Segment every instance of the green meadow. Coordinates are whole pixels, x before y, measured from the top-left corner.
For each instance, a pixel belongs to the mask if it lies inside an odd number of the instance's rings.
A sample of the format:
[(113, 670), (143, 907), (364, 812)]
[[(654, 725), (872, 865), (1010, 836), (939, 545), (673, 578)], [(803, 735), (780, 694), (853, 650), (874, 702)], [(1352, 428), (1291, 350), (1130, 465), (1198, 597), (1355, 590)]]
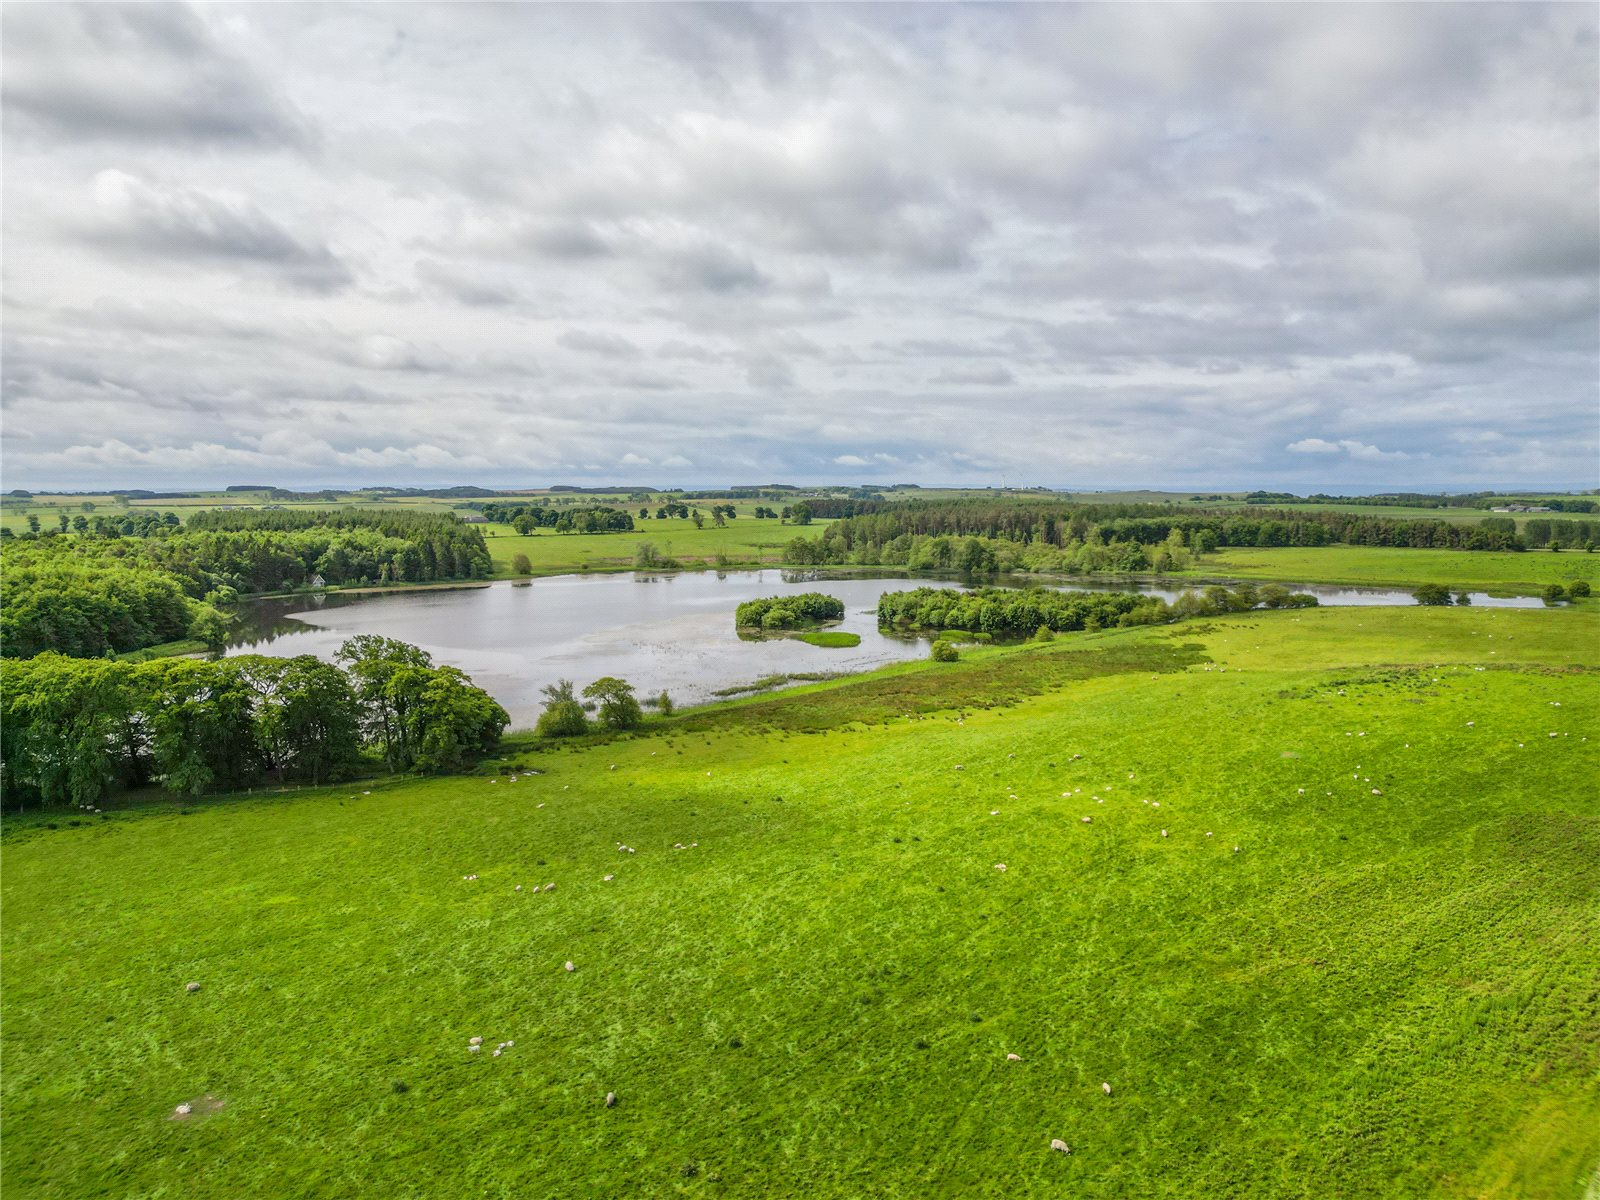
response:
[(8, 1196), (83, 1196), (1434, 1197), (1577, 1200), (1600, 1188), (1600, 694), (1600, 619), (1589, 609), (1494, 609), (1265, 611), (1004, 648), (967, 647), (959, 664), (919, 663), (650, 721), (643, 736), (558, 749), (519, 739), (478, 775), (172, 802), (130, 800), (76, 826), (57, 814), (5, 819), (2, 1170)]
[(1413, 587), (1428, 583), (1493, 592), (1538, 592), (1551, 583), (1565, 584), (1580, 580), (1600, 586), (1600, 555), (1577, 551), (1530, 551), (1518, 553), (1483, 551), (1342, 546), (1298, 548), (1223, 548), (1205, 555), (1195, 574), (1232, 578), (1378, 586)]

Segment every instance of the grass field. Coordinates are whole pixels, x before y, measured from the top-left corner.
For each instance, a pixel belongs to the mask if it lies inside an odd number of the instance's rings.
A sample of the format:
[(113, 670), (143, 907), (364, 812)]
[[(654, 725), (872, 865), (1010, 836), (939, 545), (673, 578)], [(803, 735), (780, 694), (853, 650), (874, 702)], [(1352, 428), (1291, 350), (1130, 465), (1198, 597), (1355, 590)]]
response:
[(1600, 555), (1566, 551), (1505, 552), (1335, 546), (1311, 548), (1225, 548), (1205, 556), (1195, 574), (1231, 578), (1410, 587), (1432, 582), (1492, 592), (1539, 593), (1547, 584), (1583, 580), (1600, 587)]
[(633, 532), (602, 534), (564, 534), (551, 531), (519, 536), (507, 526), (495, 525), (485, 528), (486, 540), (497, 575), (510, 575), (515, 554), (527, 554), (534, 575), (566, 573), (578, 570), (632, 567), (638, 545), (649, 542), (664, 554), (690, 566), (712, 565), (720, 555), (737, 564), (779, 563), (784, 545), (797, 536), (816, 536), (827, 523), (816, 520), (808, 526), (797, 526), (775, 520), (741, 516), (719, 529), (708, 520), (703, 529), (696, 529), (691, 521), (677, 519), (637, 521)]
[(1600, 642), (1595, 614), (1578, 610), (1320, 610), (1276, 612), (967, 651), (958, 665), (919, 664), (682, 715), (628, 741), (545, 753), (526, 742), (486, 774), (132, 809), (76, 828), (8, 818), (4, 846), (4, 1176), (8, 1196), (190, 1196), (1463, 1197), (1576, 1200), (1594, 1186), (1600, 1157), (1600, 800)]

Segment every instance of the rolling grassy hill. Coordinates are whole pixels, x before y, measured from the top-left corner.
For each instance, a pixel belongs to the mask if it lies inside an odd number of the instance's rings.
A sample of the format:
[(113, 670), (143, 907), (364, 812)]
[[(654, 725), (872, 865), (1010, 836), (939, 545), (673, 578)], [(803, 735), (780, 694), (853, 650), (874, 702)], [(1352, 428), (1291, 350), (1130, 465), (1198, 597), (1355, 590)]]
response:
[(1582, 1197), (1600, 1165), (1600, 800), (1600, 638), (1589, 610), (1323, 610), (1265, 613), (990, 650), (683, 715), (625, 741), (553, 751), (518, 742), (482, 775), (135, 806), (74, 828), (59, 817), (8, 819), (4, 847), (4, 1180), (15, 1196), (431, 1196)]

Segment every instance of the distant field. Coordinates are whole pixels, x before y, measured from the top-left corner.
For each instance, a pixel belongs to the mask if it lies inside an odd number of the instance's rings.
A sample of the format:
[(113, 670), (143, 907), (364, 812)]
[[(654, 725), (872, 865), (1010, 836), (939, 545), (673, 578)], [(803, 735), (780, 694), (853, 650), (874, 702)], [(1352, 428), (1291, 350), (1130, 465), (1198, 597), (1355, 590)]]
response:
[(1068, 638), (1025, 648), (969, 649), (957, 665), (920, 664), (655, 722), (645, 737), (545, 753), (525, 741), (482, 776), (383, 782), (120, 811), (79, 827), (6, 817), (3, 1026), (6, 1193), (46, 1200), (95, 1196), (669, 1196), (1310, 1200), (1580, 1200), (1600, 1165), (1600, 999), (1595, 992), (1600, 846), (1600, 618), (1580, 610), (1289, 610)]
[(1484, 591), (1538, 592), (1549, 584), (1581, 580), (1600, 586), (1600, 554), (1565, 551), (1500, 552), (1334, 546), (1314, 548), (1225, 548), (1206, 556), (1195, 574), (1280, 581), (1410, 586), (1433, 582)]
[(679, 519), (637, 521), (634, 532), (606, 534), (564, 534), (552, 532), (519, 535), (507, 525), (486, 526), (486, 539), (497, 574), (510, 574), (512, 559), (518, 553), (527, 554), (534, 574), (561, 573), (588, 568), (603, 569), (632, 566), (638, 545), (645, 542), (688, 565), (712, 564), (719, 553), (738, 563), (778, 563), (783, 546), (796, 536), (813, 536), (827, 524), (818, 520), (805, 527), (742, 515), (718, 530), (708, 518), (704, 528), (697, 531), (691, 521)]

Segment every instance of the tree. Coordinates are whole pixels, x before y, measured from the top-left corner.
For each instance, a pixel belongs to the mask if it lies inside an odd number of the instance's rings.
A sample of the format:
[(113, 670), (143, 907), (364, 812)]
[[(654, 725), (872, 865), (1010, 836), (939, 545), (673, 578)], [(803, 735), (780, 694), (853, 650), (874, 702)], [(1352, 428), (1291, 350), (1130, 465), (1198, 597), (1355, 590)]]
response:
[(68, 532), (70, 522), (68, 516), (65, 511), (58, 511), (57, 518), (60, 532), (64, 533)]
[(80, 514), (74, 517), (72, 521), (72, 526), (73, 530), (81, 535), (87, 532), (89, 525), (88, 518)]
[(411, 714), (416, 725), (413, 741), (417, 751), (413, 765), (418, 771), (438, 773), (460, 769), (475, 755), (488, 752), (494, 748), (510, 719), (504, 709), (457, 668), (445, 666), (430, 671)]
[(426, 681), (425, 673), (431, 666), (431, 656), (419, 648), (397, 640), (374, 635), (360, 635), (347, 640), (334, 655), (349, 670), (362, 711), (362, 722), (369, 738), (381, 743), (385, 759), (392, 770), (408, 770), (417, 751), (412, 742), (413, 724), (410, 710)]
[(531, 563), (527, 553), (518, 553), (513, 556), (511, 565), (513, 572), (519, 575), (526, 575), (531, 573)]
[(1430, 583), (1421, 586), (1413, 592), (1413, 596), (1419, 605), (1430, 606), (1449, 606), (1452, 602), (1452, 596), (1450, 591), (1444, 584)]
[(1573, 598), (1585, 598), (1591, 595), (1591, 586), (1587, 581), (1579, 580), (1566, 584), (1566, 593)]
[(809, 525), (813, 518), (813, 509), (811, 505), (805, 502), (801, 502), (794, 505), (788, 510), (791, 520), (797, 525)]
[(26, 521), (30, 531), (36, 533), (40, 531), (40, 521), (38, 515), (29, 513), (27, 516)]
[(636, 728), (642, 723), (643, 715), (632, 686), (619, 678), (606, 676), (598, 679), (583, 689), (584, 697), (600, 702), (599, 719), (602, 726), (611, 730), (623, 730)]
[(361, 706), (343, 671), (309, 654), (284, 661), (269, 702), (262, 710), (260, 720), (262, 738), (279, 770), (287, 777), (307, 781), (314, 785), (343, 777), (358, 759), (361, 742)]
[(960, 655), (955, 643), (941, 638), (933, 642), (930, 652), (930, 657), (934, 662), (946, 663), (958, 661)]
[(695, 509), (692, 514), (692, 519), (696, 529), (703, 529), (704, 525), (704, 516), (700, 510)]
[(536, 724), (536, 733), (544, 737), (557, 737), (578, 736), (589, 732), (589, 722), (581, 704), (576, 699), (573, 682), (569, 680), (558, 680), (556, 684), (546, 686), (541, 689), (546, 699), (545, 707)]
[(1562, 601), (1566, 595), (1566, 591), (1561, 584), (1553, 583), (1548, 585), (1543, 589), (1542, 596), (1545, 603), (1552, 604)]

